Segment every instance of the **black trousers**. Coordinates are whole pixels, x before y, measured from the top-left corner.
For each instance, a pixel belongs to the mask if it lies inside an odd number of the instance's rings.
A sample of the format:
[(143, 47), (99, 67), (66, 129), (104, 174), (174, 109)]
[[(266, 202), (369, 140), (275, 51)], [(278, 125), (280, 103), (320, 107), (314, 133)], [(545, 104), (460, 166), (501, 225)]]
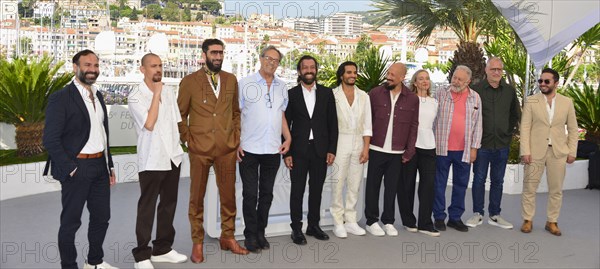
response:
[[(436, 165), (435, 161), (436, 157), (435, 149), (424, 149), (416, 148), (416, 153), (410, 161), (404, 165), (398, 186), (397, 198), (401, 218), (404, 226), (411, 227), (417, 227), (422, 230), (429, 230), (433, 228), (433, 223), (431, 218), (434, 198), (434, 186), (436, 169)], [(418, 196), (419, 200), (418, 227), (417, 221), (413, 213), (417, 170), (419, 174)]]
[(110, 188), (109, 175), (105, 157), (91, 159), (77, 159), (78, 164), (76, 172), (71, 178), (61, 181), (62, 188), (61, 193), (62, 210), (60, 218), (60, 226), (58, 236), (58, 244), (62, 268), (78, 268), (76, 260), (77, 256), (77, 251), (75, 245), (75, 235), (81, 225), (81, 218), (84, 206), (87, 202), (87, 207), (90, 215), (89, 220), (88, 233), (89, 249), (87, 259), (87, 263), (93, 265), (102, 263), (104, 254), (102, 247), (109, 223), (110, 215)]
[(244, 234), (246, 238), (255, 238), (259, 235), (264, 236), (266, 225), (267, 227), (269, 212), (273, 198), (273, 190), (275, 179), (281, 163), (281, 154), (255, 154), (245, 151), (239, 166), (240, 174), (243, 185), (243, 214), (245, 225)]
[[(156, 256), (165, 254), (171, 251), (175, 235), (175, 231), (173, 224), (177, 204), (178, 188), (180, 177), (180, 168), (171, 162), (171, 170), (165, 171), (144, 171), (139, 173), (139, 182), (141, 193), (138, 202), (136, 226), (137, 247), (132, 250), (135, 261), (138, 262), (149, 259), (152, 255)], [(156, 238), (152, 243), (152, 247), (149, 246), (156, 211), (157, 219)], [(160, 201), (157, 208), (156, 206), (159, 195)]]
[(369, 150), (369, 159), (366, 183), (365, 192), (365, 216), (367, 220), (366, 224), (371, 225), (379, 221), (379, 200), (382, 177), (384, 184), (384, 194), (383, 199), (384, 208), (381, 217), (382, 224), (393, 224), (395, 220), (395, 205), (397, 186), (399, 180), (402, 167), (402, 154), (393, 154), (381, 152), (373, 150)]
[(290, 206), (291, 228), (297, 230), (302, 229), (302, 212), (303, 200), (308, 174), (309, 178), (308, 224), (310, 226), (315, 226), (319, 225), (320, 217), (321, 197), (327, 169), (326, 158), (317, 155), (315, 149), (315, 145), (311, 142), (308, 147), (307, 154), (303, 156), (297, 154), (293, 156), (293, 168), (290, 172), (291, 180)]

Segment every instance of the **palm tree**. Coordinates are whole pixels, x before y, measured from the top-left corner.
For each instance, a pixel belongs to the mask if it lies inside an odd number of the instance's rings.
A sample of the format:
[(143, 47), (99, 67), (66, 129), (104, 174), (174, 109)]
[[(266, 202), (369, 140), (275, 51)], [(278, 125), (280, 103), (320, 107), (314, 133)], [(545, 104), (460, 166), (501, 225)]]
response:
[(15, 125), (16, 129), (16, 136), (17, 152), (18, 156), (23, 157), (35, 156), (43, 152), (42, 137), (44, 125), (45, 113), (49, 95), (65, 86), (73, 77), (72, 73), (57, 74), (63, 63), (63, 61), (52, 67), (52, 57), (45, 56), (39, 59), (27, 58), (18, 58), (14, 59), (10, 62), (4, 59), (0, 59), (0, 122), (4, 122)]
[(356, 82), (356, 86), (362, 90), (368, 92), (373, 88), (381, 84), (385, 79), (386, 74), (388, 69), (391, 62), (390, 58), (384, 56), (383, 52), (379, 52), (379, 47), (370, 47), (364, 54), (364, 61), (357, 62), (358, 68), (358, 76)]
[(588, 85), (585, 81), (581, 88), (575, 84), (566, 86), (568, 87), (563, 89), (560, 92), (572, 99), (576, 113), (578, 125), (582, 128), (586, 130), (586, 139), (600, 145), (600, 85), (595, 90), (592, 85)]
[(493, 32), (504, 19), (490, 0), (375, 0), (374, 6), (379, 9), (375, 12), (380, 14), (380, 25), (388, 22), (400, 25), (407, 25), (417, 33), (417, 43), (422, 44), (426, 42), (436, 28), (449, 28), (457, 35), (460, 42), (459, 47), (455, 54), (449, 76), (450, 78), (457, 65), (467, 65), (473, 72), (473, 83), (483, 78), (485, 65), (481, 49), (477, 43), (478, 37), (488, 31)]

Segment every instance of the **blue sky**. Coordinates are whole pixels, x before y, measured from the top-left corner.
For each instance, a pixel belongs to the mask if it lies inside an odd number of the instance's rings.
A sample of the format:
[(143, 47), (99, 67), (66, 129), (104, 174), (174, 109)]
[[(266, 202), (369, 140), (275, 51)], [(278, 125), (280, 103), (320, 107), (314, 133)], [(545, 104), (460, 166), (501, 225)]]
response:
[(225, 14), (231, 14), (236, 13), (244, 16), (248, 16), (253, 13), (260, 13), (264, 14), (268, 13), (275, 14), (275, 18), (288, 17), (312, 17), (327, 16), (337, 12), (348, 11), (363, 11), (373, 9), (369, 5), (372, 1), (356, 0), (339, 1), (325, 0), (296, 0), (292, 1), (286, 0), (279, 1), (271, 0), (261, 1), (243, 0), (225, 0), (225, 4), (224, 8)]

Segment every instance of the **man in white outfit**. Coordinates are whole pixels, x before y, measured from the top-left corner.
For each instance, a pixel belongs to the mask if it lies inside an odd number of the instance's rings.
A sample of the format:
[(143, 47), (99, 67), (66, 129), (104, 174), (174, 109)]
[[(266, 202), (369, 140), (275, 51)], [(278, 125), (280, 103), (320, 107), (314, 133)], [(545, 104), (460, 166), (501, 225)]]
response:
[[(339, 132), (337, 157), (334, 162), (335, 173), (332, 177), (332, 199), (330, 211), (334, 222), (334, 234), (340, 238), (346, 238), (348, 233), (355, 235), (365, 235), (366, 231), (357, 225), (356, 208), (360, 185), (363, 178), (364, 163), (368, 162), (370, 139), (372, 135), (371, 109), (369, 96), (355, 85), (357, 74), (357, 65), (353, 62), (348, 61), (341, 64), (337, 71), (337, 87), (333, 89), (336, 105)], [(343, 195), (344, 186), (346, 186), (345, 205)]]

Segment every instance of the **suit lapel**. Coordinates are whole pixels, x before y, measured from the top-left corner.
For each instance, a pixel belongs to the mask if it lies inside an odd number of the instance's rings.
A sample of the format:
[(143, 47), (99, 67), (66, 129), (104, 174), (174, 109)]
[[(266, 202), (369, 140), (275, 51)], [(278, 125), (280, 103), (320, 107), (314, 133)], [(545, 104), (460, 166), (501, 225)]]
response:
[(83, 115), (85, 115), (84, 119), (85, 119), (88, 125), (90, 125), (90, 116), (86, 106), (82, 97), (78, 89), (75, 85), (73, 81), (69, 89), (69, 94), (74, 103), (75, 103), (80, 110)]
[(537, 95), (538, 105), (536, 106), (540, 114), (541, 115), (542, 115), (543, 122), (549, 126), (550, 124), (549, 117), (547, 109), (547, 102), (545, 97), (543, 94), (539, 93), (538, 97)]
[(206, 88), (205, 92), (201, 92), (202, 97), (205, 102), (204, 101), (205, 104), (207, 100), (212, 104), (216, 104), (217, 100), (217, 99), (211, 86), (209, 81), (208, 80), (207, 75), (203, 69), (201, 69), (196, 73), (198, 74), (195, 78), (200, 89)]

